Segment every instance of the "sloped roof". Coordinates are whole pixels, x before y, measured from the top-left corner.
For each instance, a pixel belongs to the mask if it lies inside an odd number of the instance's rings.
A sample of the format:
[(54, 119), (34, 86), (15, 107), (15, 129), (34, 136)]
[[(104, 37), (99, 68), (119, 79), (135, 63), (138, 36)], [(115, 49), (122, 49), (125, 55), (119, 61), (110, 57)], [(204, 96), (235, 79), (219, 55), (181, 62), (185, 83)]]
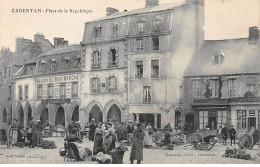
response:
[(67, 46), (55, 48), (43, 54), (42, 56), (47, 55), (51, 55), (55, 54), (64, 53), (70, 52), (77, 51), (81, 49), (81, 45), (69, 45), (71, 46)]
[[(246, 38), (244, 39), (220, 40), (204, 41), (201, 47), (194, 55), (190, 63), (185, 72), (184, 76), (193, 76), (214, 75), (221, 75), (255, 73), (260, 73), (260, 39), (257, 44), (248, 44), (248, 39)], [(212, 55), (217, 51), (219, 51), (222, 50), (225, 56), (223, 61), (218, 64), (214, 64)]]
[(157, 6), (151, 7), (147, 7), (133, 10), (124, 12), (116, 13), (109, 16), (107, 16), (103, 18), (98, 19), (90, 21), (88, 22), (92, 22), (104, 20), (111, 19), (119, 17), (127, 16), (132, 15), (146, 13), (156, 12), (161, 11), (168, 10), (181, 6), (185, 4), (189, 4), (185, 1), (187, 0), (183, 0), (182, 2), (178, 2), (167, 4), (162, 4)]

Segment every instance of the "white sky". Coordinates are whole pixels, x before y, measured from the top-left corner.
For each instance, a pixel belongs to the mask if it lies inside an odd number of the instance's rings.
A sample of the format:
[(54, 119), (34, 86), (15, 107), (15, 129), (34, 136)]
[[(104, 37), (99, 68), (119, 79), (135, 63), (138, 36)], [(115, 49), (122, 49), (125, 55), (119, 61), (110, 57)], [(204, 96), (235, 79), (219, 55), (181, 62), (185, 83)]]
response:
[[(78, 43), (83, 39), (84, 23), (87, 21), (105, 16), (105, 11), (107, 6), (118, 8), (120, 12), (126, 9), (128, 10), (145, 7), (145, 0), (0, 0), (0, 47), (3, 46), (9, 47), (13, 52), (15, 47), (15, 38), (20, 37), (31, 39), (33, 39), (33, 35), (37, 33), (43, 33), (48, 40), (53, 43), (53, 37), (63, 37), (71, 43)], [(205, 0), (205, 39), (220, 39), (243, 38), (248, 36), (248, 27), (256, 25), (260, 27), (260, 0)], [(24, 9), (22, 8), (45, 9), (81, 9), (92, 10), (92, 13), (88, 14), (83, 13), (79, 14), (74, 14), (70, 13), (66, 14), (54, 13), (12, 13), (11, 9)], [(160, 4), (182, 1), (184, 0), (160, 0)]]

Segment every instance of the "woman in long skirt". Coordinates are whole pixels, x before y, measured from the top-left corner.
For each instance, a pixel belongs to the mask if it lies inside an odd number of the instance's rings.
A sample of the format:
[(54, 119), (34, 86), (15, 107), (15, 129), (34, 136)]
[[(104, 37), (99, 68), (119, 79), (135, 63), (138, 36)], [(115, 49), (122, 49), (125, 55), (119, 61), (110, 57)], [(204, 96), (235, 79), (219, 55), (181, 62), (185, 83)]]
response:
[(145, 135), (144, 144), (145, 148), (151, 148), (152, 146), (152, 134), (153, 130), (150, 123), (149, 122), (146, 128)]
[(94, 144), (93, 151), (93, 155), (95, 155), (100, 152), (103, 152), (103, 141), (104, 131), (102, 127), (101, 122), (100, 123), (99, 121), (98, 126), (95, 131)]
[(17, 144), (18, 134), (18, 130), (19, 124), (17, 119), (13, 119), (13, 122), (11, 126), (12, 130), (11, 134), (12, 132), (12, 137), (11, 144), (13, 145)]
[(43, 141), (43, 135), (42, 137), (43, 126), (42, 122), (39, 120), (38, 120), (35, 127), (36, 133), (36, 144), (39, 148), (39, 145), (41, 148)]
[(115, 148), (115, 144), (116, 138), (115, 130), (112, 127), (112, 123), (107, 123), (108, 129), (104, 136), (104, 140), (103, 147), (104, 145), (104, 150), (106, 154)]
[(142, 124), (140, 123), (137, 124), (137, 129), (134, 131), (132, 141), (132, 146), (131, 150), (130, 157), (131, 164), (133, 164), (134, 160), (137, 160), (137, 163), (140, 164), (143, 159), (143, 143), (145, 135), (145, 133), (143, 129), (142, 128)]

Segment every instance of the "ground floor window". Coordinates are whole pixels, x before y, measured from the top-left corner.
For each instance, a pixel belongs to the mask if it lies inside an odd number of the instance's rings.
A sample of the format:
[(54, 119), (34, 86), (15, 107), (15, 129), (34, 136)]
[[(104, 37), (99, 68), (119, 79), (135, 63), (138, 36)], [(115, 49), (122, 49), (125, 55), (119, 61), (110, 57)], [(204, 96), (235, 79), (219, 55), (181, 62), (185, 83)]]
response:
[(206, 126), (206, 125), (211, 129), (217, 129), (219, 126), (224, 127), (225, 123), (226, 125), (227, 111), (216, 111), (212, 110), (214, 111), (199, 111), (199, 127), (200, 129), (204, 129)]
[(251, 128), (252, 127), (256, 128), (260, 127), (260, 110), (237, 110), (237, 129), (240, 130), (247, 130)]
[(146, 127), (148, 123), (151, 123), (151, 126), (157, 128), (161, 128), (161, 114), (155, 114), (157, 115), (153, 114), (134, 114), (134, 120), (138, 121), (145, 124)]

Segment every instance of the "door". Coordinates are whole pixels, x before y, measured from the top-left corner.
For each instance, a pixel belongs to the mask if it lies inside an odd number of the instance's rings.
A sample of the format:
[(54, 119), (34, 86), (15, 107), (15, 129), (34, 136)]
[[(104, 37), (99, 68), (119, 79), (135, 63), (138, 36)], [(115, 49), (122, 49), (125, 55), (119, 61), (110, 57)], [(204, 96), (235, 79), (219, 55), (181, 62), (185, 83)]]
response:
[(216, 129), (217, 129), (217, 112), (215, 111), (209, 111), (208, 116), (208, 124), (209, 128), (213, 130)]

